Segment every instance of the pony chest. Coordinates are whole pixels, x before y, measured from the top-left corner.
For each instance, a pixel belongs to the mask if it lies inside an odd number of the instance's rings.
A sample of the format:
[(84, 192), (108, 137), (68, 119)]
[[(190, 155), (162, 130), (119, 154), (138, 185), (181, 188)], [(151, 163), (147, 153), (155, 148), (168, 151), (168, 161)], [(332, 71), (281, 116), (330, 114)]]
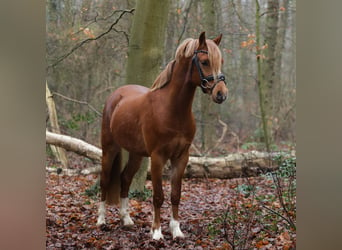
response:
[(151, 153), (155, 151), (163, 152), (164, 155), (168, 157), (176, 157), (183, 152), (189, 148), (192, 142), (194, 135), (194, 129), (182, 129), (176, 128), (172, 126), (156, 127), (155, 126), (151, 127), (148, 127), (144, 129), (144, 135), (145, 143), (149, 152)]
[(183, 136), (176, 136), (168, 141), (168, 142), (162, 145), (160, 149), (165, 152), (167, 152), (166, 155), (170, 158), (177, 158), (185, 152), (187, 152), (191, 145), (191, 140), (190, 140)]

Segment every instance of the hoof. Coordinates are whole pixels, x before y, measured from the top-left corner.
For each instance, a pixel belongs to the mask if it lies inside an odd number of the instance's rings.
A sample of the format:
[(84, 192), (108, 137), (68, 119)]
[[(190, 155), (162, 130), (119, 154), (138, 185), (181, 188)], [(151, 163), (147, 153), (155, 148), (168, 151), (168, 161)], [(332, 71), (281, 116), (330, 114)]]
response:
[(105, 218), (103, 216), (99, 216), (96, 224), (98, 226), (105, 225), (106, 223)]
[(131, 216), (125, 216), (121, 218), (121, 222), (123, 226), (128, 227), (130, 227), (134, 225), (134, 223), (130, 217)]
[(173, 239), (180, 238), (185, 238), (184, 234), (179, 230), (177, 231), (172, 232)]
[(161, 232), (161, 228), (157, 228), (159, 229), (155, 229), (154, 231), (151, 231), (152, 235), (152, 239), (155, 240), (159, 240), (164, 239), (164, 238)]
[(170, 224), (170, 230), (172, 234), (173, 238), (174, 239), (178, 237), (179, 238), (183, 238), (185, 237), (181, 230), (180, 231), (180, 226), (178, 225), (180, 225), (178, 221), (171, 219)]

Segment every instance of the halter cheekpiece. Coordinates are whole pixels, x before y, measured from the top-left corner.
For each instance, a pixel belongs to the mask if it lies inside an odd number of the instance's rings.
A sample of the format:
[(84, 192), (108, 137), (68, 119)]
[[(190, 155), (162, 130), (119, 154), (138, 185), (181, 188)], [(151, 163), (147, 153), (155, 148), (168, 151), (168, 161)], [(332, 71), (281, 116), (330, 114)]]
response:
[(208, 89), (211, 91), (213, 90), (213, 89), (219, 81), (223, 81), (226, 85), (225, 77), (223, 73), (218, 74), (217, 79), (217, 81), (211, 86), (210, 87), (209, 82), (214, 81), (215, 79), (213, 75), (204, 76), (202, 69), (201, 69), (199, 61), (197, 55), (199, 53), (203, 53), (208, 54), (208, 51), (204, 50), (195, 50), (194, 53), (194, 57), (193, 55), (192, 61), (196, 66), (201, 80), (201, 84), (200, 86), (203, 92), (205, 93), (207, 88)]

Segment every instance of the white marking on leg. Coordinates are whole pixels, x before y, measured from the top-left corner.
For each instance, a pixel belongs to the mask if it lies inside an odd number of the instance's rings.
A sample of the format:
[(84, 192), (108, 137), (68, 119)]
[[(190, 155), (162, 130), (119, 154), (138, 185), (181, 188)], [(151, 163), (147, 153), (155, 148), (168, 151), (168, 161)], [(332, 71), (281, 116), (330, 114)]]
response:
[(158, 227), (160, 228), (153, 230), (155, 231), (151, 230), (152, 235), (152, 239), (155, 240), (159, 240), (164, 238), (162, 233), (161, 231), (161, 227)]
[(171, 216), (170, 225), (170, 230), (172, 234), (174, 240), (177, 237), (183, 238), (185, 237), (181, 230), (180, 229), (180, 225), (179, 221), (175, 220), (174, 220), (173, 216)]
[(97, 226), (99, 226), (106, 223), (105, 218), (105, 201), (102, 201), (99, 203), (98, 214)]
[(121, 220), (124, 226), (127, 226), (134, 225), (134, 223), (131, 218), (128, 211), (128, 206), (129, 198), (121, 198), (120, 213)]

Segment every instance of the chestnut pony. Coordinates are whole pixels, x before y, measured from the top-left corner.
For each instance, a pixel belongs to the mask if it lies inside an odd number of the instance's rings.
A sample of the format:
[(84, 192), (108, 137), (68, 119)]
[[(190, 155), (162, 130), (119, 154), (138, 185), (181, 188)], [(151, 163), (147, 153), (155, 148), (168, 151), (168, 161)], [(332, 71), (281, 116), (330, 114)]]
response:
[[(162, 185), (162, 171), (166, 161), (170, 158), (171, 166), (171, 199), (172, 207), (171, 211), (170, 228), (173, 238), (184, 237), (179, 225), (178, 207), (180, 202), (182, 177), (189, 158), (189, 149), (195, 134), (195, 121), (192, 112), (192, 105), (196, 88), (200, 87), (204, 93), (209, 94), (214, 102), (221, 103), (227, 98), (228, 90), (226, 86), (224, 76), (221, 72), (222, 57), (218, 46), (223, 34), (212, 40), (206, 39), (204, 31), (197, 39), (188, 38), (180, 44), (176, 51), (175, 60), (170, 62), (157, 78), (150, 89), (139, 85), (127, 85), (119, 88), (111, 94), (107, 100), (103, 111), (101, 140), (103, 153), (102, 160), (101, 183), (101, 201), (99, 205), (97, 226), (105, 223), (105, 204), (120, 204), (119, 212), (122, 224), (126, 226), (133, 225), (128, 209), (128, 191), (133, 177), (139, 168), (143, 157), (151, 157), (151, 172), (153, 188), (153, 199), (154, 213), (151, 231), (153, 239), (160, 240), (163, 236), (161, 231), (160, 210), (164, 200)], [(129, 152), (129, 160), (121, 172), (121, 151), (122, 147)]]

